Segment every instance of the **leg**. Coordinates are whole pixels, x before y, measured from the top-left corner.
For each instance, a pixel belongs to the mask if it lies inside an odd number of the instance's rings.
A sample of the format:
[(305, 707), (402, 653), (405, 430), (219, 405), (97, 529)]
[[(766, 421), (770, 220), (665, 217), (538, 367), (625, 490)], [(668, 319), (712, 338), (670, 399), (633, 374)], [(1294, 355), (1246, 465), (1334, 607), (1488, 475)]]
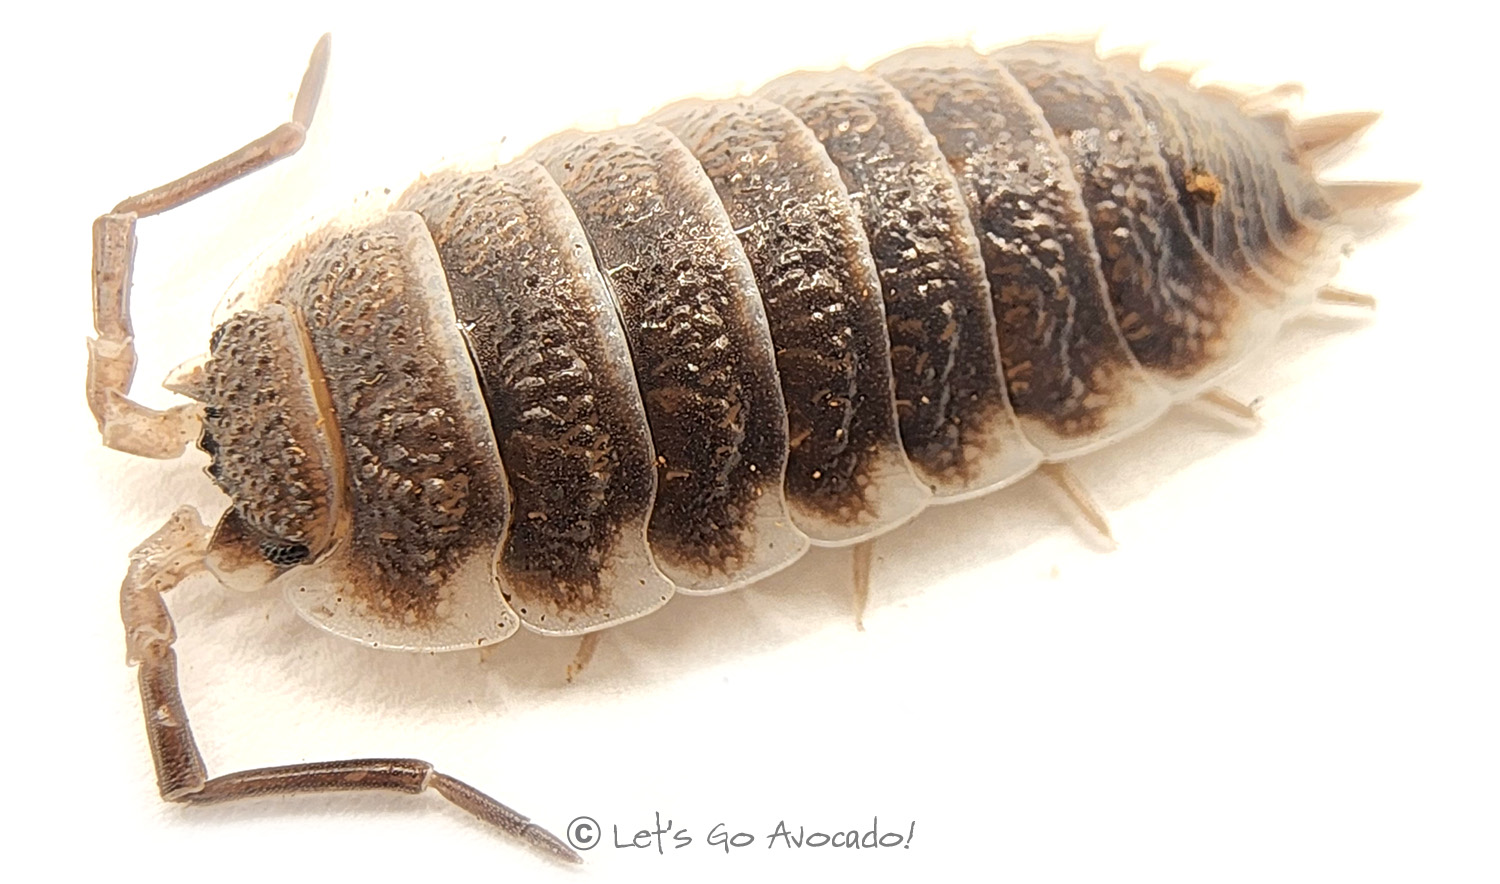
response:
[(87, 397), (106, 445), (128, 453), (157, 458), (179, 457), (187, 444), (199, 436), (200, 406), (187, 405), (157, 412), (128, 398), (137, 361), (129, 305), (136, 219), (172, 209), (296, 152), (304, 141), (326, 74), (331, 39), (326, 35), (316, 44), (296, 99), (292, 120), (235, 152), (169, 184), (125, 200), (94, 223), (93, 268), (93, 301), (97, 339), (90, 339)]
[(873, 539), (856, 544), (852, 549), (853, 557), (853, 609), (857, 631), (864, 631), (863, 616), (868, 604), (870, 577), (873, 553)]
[(573, 661), (567, 667), (565, 673), (565, 679), (568, 683), (572, 683), (576, 676), (582, 673), (592, 659), (600, 639), (600, 632), (589, 632), (583, 636)]
[(1246, 403), (1233, 396), (1221, 388), (1213, 387), (1200, 394), (1196, 401), (1213, 409), (1221, 415), (1227, 415), (1237, 421), (1259, 427), (1262, 423), (1257, 410), (1259, 399)]
[(1064, 492), (1087, 522), (1113, 547), (1116, 543), (1106, 517), (1092, 496), (1066, 465), (1058, 462), (1045, 462), (1039, 469), (1040, 473), (1052, 480), (1060, 490)]
[[(1247, 403), (1239, 399), (1220, 387), (1212, 387), (1199, 394), (1195, 402), (1237, 422), (1258, 428), (1263, 424), (1258, 412), (1259, 398)], [(1338, 306), (1356, 307), (1371, 310), (1376, 309), (1376, 298), (1329, 285), (1319, 289), (1315, 296), (1320, 303)], [(1362, 117), (1368, 115), (1345, 115), (1352, 117)]]
[(1319, 302), (1330, 305), (1356, 307), (1374, 311), (1377, 306), (1377, 299), (1373, 296), (1329, 285), (1318, 290), (1316, 297)]
[(554, 856), (574, 862), (582, 861), (567, 845), (520, 814), (467, 785), (438, 772), (427, 762), (411, 759), (359, 759), (264, 768), (209, 778), (191, 729), (179, 689), (174, 649), (175, 629), (162, 594), (201, 569), (210, 533), (191, 508), (182, 508), (160, 530), (132, 552), (130, 566), (121, 588), (121, 610), (126, 632), (127, 662), (139, 665), (139, 681), (146, 728), (156, 768), (160, 793), (165, 800), (190, 804), (209, 804), (267, 795), (362, 790), (380, 790), (417, 794), (429, 788), (475, 817)]

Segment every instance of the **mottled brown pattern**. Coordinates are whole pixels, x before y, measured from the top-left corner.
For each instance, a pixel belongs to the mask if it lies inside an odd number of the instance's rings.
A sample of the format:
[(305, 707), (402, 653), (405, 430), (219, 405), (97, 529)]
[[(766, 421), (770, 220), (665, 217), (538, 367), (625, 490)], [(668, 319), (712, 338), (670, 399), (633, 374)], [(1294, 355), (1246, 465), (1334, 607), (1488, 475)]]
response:
[[(1177, 191), (1151, 130), (1089, 48), (1072, 45), (1029, 43), (993, 54), (1032, 95), (1069, 158), (1084, 195), (1117, 321), (1134, 355), (1143, 367), (1176, 378), (1190, 378), (1215, 365), (1226, 353), (1240, 313), (1240, 298), (1191, 240), (1181, 213)], [(1186, 185), (1215, 201), (1222, 189), (1217, 177), (1200, 175)]]
[(1214, 226), (1221, 234), (1212, 253), (1221, 267), (1228, 268), (1242, 287), (1270, 305), (1280, 302), (1287, 287), (1298, 279), (1302, 270), (1300, 261), (1285, 254), (1267, 222), (1267, 200), (1261, 182), (1271, 180), (1256, 170), (1256, 161), (1235, 126), (1235, 120), (1201, 93), (1169, 78), (1134, 71), (1116, 69), (1117, 77), (1125, 83), (1146, 115), (1156, 112), (1185, 132), (1184, 147), (1193, 156), (1187, 174), (1210, 174), (1224, 186), (1219, 201), (1197, 212), (1212, 216)]
[[(424, 237), (395, 215), (359, 230), (337, 227), (309, 240), (273, 273), (274, 298), (304, 317), (312, 392), (288, 398), (301, 336), (277, 327), (276, 306), (225, 325), (214, 341), (205, 436), (217, 482), (237, 498), (233, 526), (279, 566), (314, 558), (337, 530), (348, 537), (335, 571), (392, 621), (434, 619), (449, 583), (482, 582), (474, 555), (499, 553), (499, 571), (523, 612), (610, 617), (625, 587), (608, 563), (627, 526), (648, 519), (650, 550), (679, 587), (701, 592), (739, 583), (795, 557), (806, 539), (786, 523), (787, 499), (802, 531), (825, 543), (855, 538), (899, 482), (919, 493), (900, 504), (913, 511), (927, 495), (907, 471), (907, 457), (932, 488), (961, 492), (975, 463), (1022, 474), (1035, 463), (1015, 421), (1053, 458), (1110, 438), (1153, 416), (1164, 395), (1140, 371), (1171, 391), (1197, 389), (1264, 327), (1264, 302), (1278, 303), (1321, 250), (1328, 204), (1290, 150), (1284, 119), (1244, 117), (1232, 98), (1096, 58), (1087, 48), (1034, 42), (986, 57), (967, 49), (913, 49), (864, 72), (794, 73), (766, 87), (757, 98), (672, 106), (651, 122), (606, 133), (558, 135), (506, 170), (444, 173), (417, 184), (397, 206), (420, 210), (435, 240), (443, 277), (419, 280), (408, 248)], [(435, 292), (450, 292), (463, 339), (430, 309)], [(313, 450), (295, 428), (327, 419), (326, 449)], [(478, 375), (485, 395), (478, 408), (452, 382)], [(269, 458), (253, 453), (253, 437), (293, 439)], [(644, 551), (622, 566), (632, 575), (656, 573)], [(500, 455), (512, 466), (510, 498)]]
[(303, 547), (304, 557), (326, 549), (333, 526), (335, 497), (332, 455), (310, 383), (301, 341), (292, 317), (282, 307), (274, 305), (230, 317), (215, 330), (203, 372), (202, 400), (206, 404), (200, 447), (213, 457), (207, 473), (230, 498), (246, 529), (269, 554), (286, 547)]
[[(1169, 179), (1176, 189), (1179, 208), (1191, 235), (1214, 262), (1216, 267), (1234, 287), (1268, 301), (1278, 296), (1282, 287), (1251, 257), (1251, 249), (1241, 233), (1242, 193), (1231, 176), (1235, 173), (1221, 151), (1214, 149), (1214, 135), (1201, 129), (1198, 123), (1163, 94), (1165, 76), (1148, 77), (1132, 62), (1119, 61), (1108, 65), (1115, 79), (1156, 137), (1158, 150), (1169, 168)], [(1206, 177), (1220, 184), (1216, 200), (1209, 202), (1198, 198), (1192, 191), (1193, 182)]]
[(416, 215), (391, 215), (363, 228), (324, 231), (287, 260), (285, 299), (299, 305), (317, 363), (327, 387), (344, 453), (351, 515), (349, 559), (363, 572), (351, 575), (350, 592), (367, 594), (368, 608), (386, 618), (415, 624), (439, 616), (447, 578), (475, 548), (496, 543), (507, 518), (507, 491), (483, 414), (472, 414), (458, 391), (458, 373), (472, 371), (466, 353), (452, 351), (436, 333), (425, 299), (447, 296), (433, 281), (418, 277), (412, 250), (432, 247)]
[(701, 168), (681, 144), (660, 127), (642, 125), (605, 133), (559, 135), (532, 150), (574, 204), (621, 309), (657, 454), (657, 498), (648, 533), (653, 551), (663, 564), (708, 576), (733, 574), (747, 560), (754, 539), (756, 504), (764, 494), (780, 495), (787, 454), (785, 410), (752, 272)]
[(1212, 103), (1219, 117), (1237, 133), (1252, 164), (1255, 184), (1272, 233), (1282, 251), (1300, 272), (1323, 243), (1326, 227), (1336, 214), (1327, 200), (1314, 172), (1303, 165), (1292, 147), (1284, 115), (1274, 114), (1259, 118), (1246, 116), (1236, 103), (1226, 98), (1215, 98)]
[(965, 193), (988, 270), (1006, 379), (1017, 415), (1041, 422), (1060, 437), (1087, 436), (1108, 425), (1113, 410), (1128, 405), (1132, 394), (1125, 377), (1137, 370), (1114, 324), (1088, 221), (1067, 167), (1046, 124), (1019, 85), (1000, 66), (968, 49), (923, 49), (900, 53), (871, 69), (894, 85), (920, 112), (950, 162)]
[[(817, 518), (851, 526), (880, 517), (883, 482), (910, 483), (915, 479), (903, 474), (882, 475), (891, 459), (901, 457), (880, 285), (860, 223), (855, 219), (837, 171), (812, 133), (790, 111), (761, 99), (735, 99), (716, 102), (687, 102), (672, 106), (650, 118), (677, 135), (703, 166), (749, 259), (766, 312), (787, 414), (790, 452), (785, 489), (793, 511), (807, 510)], [(802, 526), (816, 537), (815, 527)]]
[(893, 87), (871, 74), (844, 71), (795, 73), (772, 82), (757, 93), (784, 105), (810, 127), (844, 177), (854, 211), (863, 224), (882, 287), (901, 434), (905, 450), (921, 474), (936, 485), (964, 487), (1002, 425), (1010, 423), (987, 275), (963, 197), (941, 152), (919, 116)]
[(601, 572), (627, 527), (645, 525), (656, 489), (653, 451), (632, 369), (607, 339), (621, 334), (614, 308), (584, 245), (555, 213), (568, 210), (556, 185), (538, 164), (523, 162), (485, 172), (443, 172), (415, 184), (397, 204), (423, 215), (440, 254), (457, 315), (472, 350), (512, 494), (512, 518), (500, 565), (507, 590), (519, 600), (518, 612), (527, 618), (538, 605), (577, 614), (610, 610), (615, 588), (601, 582)]
[(1216, 140), (1234, 172), (1229, 184), (1239, 195), (1239, 203), (1244, 213), (1239, 222), (1252, 248), (1252, 256), (1275, 280), (1273, 302), (1302, 275), (1301, 257), (1291, 254), (1279, 226), (1289, 221), (1273, 172), (1256, 157), (1232, 119), (1203, 96), (1195, 92), (1179, 94), (1184, 114), (1196, 115), (1203, 130), (1212, 134), (1205, 141), (1206, 148)]

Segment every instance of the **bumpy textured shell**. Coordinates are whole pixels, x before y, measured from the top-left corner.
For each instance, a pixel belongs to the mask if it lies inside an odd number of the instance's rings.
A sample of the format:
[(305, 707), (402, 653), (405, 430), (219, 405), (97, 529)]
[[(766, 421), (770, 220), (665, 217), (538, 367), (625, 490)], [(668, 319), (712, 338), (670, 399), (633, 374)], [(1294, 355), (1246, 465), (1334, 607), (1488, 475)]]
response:
[(1347, 234), (1281, 117), (1246, 117), (1233, 100), (1063, 43), (1028, 43), (985, 55), (966, 48), (911, 49), (867, 70), (791, 73), (745, 98), (677, 103), (626, 129), (555, 135), (507, 166), (426, 176), (374, 220), (336, 223), (307, 238), (233, 296), (204, 368), (205, 436), (214, 478), (234, 499), (209, 556), (226, 583), (278, 583), (314, 623), (373, 645), (428, 649), (470, 647), (503, 639), (521, 625), (549, 634), (578, 634), (646, 614), (677, 592), (714, 592), (747, 584), (795, 561), (810, 544), (841, 545), (880, 535), (932, 504), (1002, 488), (1038, 467), (1110, 444), (1211, 384), (1263, 341), (1328, 278)]

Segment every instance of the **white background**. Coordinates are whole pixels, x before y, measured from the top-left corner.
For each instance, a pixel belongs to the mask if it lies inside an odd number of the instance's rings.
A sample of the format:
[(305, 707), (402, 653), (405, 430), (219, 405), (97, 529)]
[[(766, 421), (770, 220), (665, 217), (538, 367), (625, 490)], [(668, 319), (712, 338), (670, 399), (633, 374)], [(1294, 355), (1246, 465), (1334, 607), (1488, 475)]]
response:
[[(966, 3), (854, 4), (839, 11), (779, 0), (644, 11), (574, 2), (454, 11), (437, 4), (249, 4), (213, 14), (129, 2), (37, 19), (11, 12), (0, 60), (6, 108), (4, 236), (9, 524), (5, 865), (29, 878), (89, 872), (113, 880), (699, 880), (909, 880), (971, 873), (1008, 881), (1495, 881), (1500, 874), (1495, 438), (1494, 77), (1484, 23), (1456, 18), (1436, 3), (1329, 13), (1311, 4)], [(186, 701), (211, 770), (364, 755), (422, 756), (558, 829), (582, 813), (632, 834), (662, 812), (695, 841), (667, 854), (598, 847), (582, 869), (560, 868), (491, 834), (433, 797), (310, 796), (195, 810), (158, 802), (115, 605), (127, 551), (183, 502), (221, 509), (198, 454), (161, 464), (102, 450), (82, 397), (91, 220), (123, 197), (180, 175), (284, 121), (308, 51), (321, 31), (335, 31), (334, 75), (308, 150), (274, 169), (141, 226), (135, 312), (144, 360), (136, 387), (151, 404), (171, 403), (156, 379), (206, 344), (209, 311), (237, 270), (284, 227), (504, 138), (509, 153), (559, 128), (626, 122), (672, 99), (745, 90), (791, 68), (865, 63), (916, 42), (972, 40), (979, 45), (1102, 28), (1105, 47), (1150, 42), (1152, 59), (1212, 62), (1209, 79), (1308, 85), (1307, 113), (1378, 107), (1387, 113), (1343, 175), (1424, 181), (1404, 227), (1347, 261), (1341, 283), (1382, 297), (1379, 313), (1336, 312), (1297, 323), (1230, 387), (1263, 403), (1264, 429), (1251, 434), (1191, 408), (1075, 467), (1110, 513), (1120, 548), (1102, 549), (1039, 478), (985, 499), (932, 512), (879, 543), (866, 633), (848, 616), (848, 552), (821, 552), (762, 586), (714, 599), (678, 599), (654, 616), (610, 631), (580, 683), (561, 683), (575, 643), (518, 635), (485, 662), (473, 653), (420, 657), (368, 650), (314, 631), (273, 595), (236, 596), (203, 582), (174, 593)], [(884, 828), (917, 827), (909, 850), (767, 850), (764, 837), (780, 819), (815, 829), (866, 828), (875, 814)], [(759, 839), (730, 857), (707, 848), (703, 835), (719, 821)]]

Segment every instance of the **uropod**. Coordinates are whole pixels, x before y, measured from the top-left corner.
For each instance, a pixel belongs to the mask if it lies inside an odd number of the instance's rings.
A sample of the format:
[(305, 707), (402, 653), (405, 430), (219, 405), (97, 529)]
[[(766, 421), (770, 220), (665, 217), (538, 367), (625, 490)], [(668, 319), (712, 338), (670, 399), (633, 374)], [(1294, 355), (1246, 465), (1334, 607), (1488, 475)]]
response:
[(186, 509), (134, 551), (120, 601), (163, 798), (203, 804), (278, 792), (431, 789), (483, 820), (566, 859), (578, 858), (563, 842), (477, 790), (414, 759), (356, 759), (207, 776), (178, 691), (166, 590), (201, 570), (234, 588), (278, 588), (309, 622), (372, 647), (434, 652), (495, 644), (520, 630), (582, 637), (654, 611), (676, 593), (712, 593), (746, 586), (794, 562), (811, 545), (854, 547), (857, 593), (866, 582), (870, 541), (931, 505), (996, 491), (1039, 469), (1055, 477), (1102, 530), (1104, 521), (1063, 465), (1152, 423), (1172, 402), (1199, 397), (1245, 411), (1213, 386), (1293, 315), (1319, 301), (1361, 305), (1366, 297), (1327, 286), (1342, 253), (1371, 226), (1369, 215), (1411, 192), (1409, 184), (1320, 182), (1316, 168), (1374, 121), (1364, 113), (1294, 121), (1280, 95), (1194, 86), (1188, 72), (1098, 56), (1091, 45), (1036, 41), (985, 53), (965, 48), (908, 49), (864, 71), (797, 72), (744, 98), (674, 103), (632, 127), (549, 137), (504, 167), (436, 172), (393, 197), (390, 207), (328, 222), (243, 274), (216, 315), (207, 353), (173, 372), (166, 385), (192, 402), (156, 412), (128, 398), (136, 360), (128, 304), (135, 224), (296, 152), (311, 125), (330, 52), (326, 36), (315, 50), (289, 122), (205, 169), (125, 201), (94, 224), (94, 307), (87, 396), (107, 446), (147, 457), (176, 457), (195, 442), (213, 457), (208, 473), (232, 503), (213, 529)]

